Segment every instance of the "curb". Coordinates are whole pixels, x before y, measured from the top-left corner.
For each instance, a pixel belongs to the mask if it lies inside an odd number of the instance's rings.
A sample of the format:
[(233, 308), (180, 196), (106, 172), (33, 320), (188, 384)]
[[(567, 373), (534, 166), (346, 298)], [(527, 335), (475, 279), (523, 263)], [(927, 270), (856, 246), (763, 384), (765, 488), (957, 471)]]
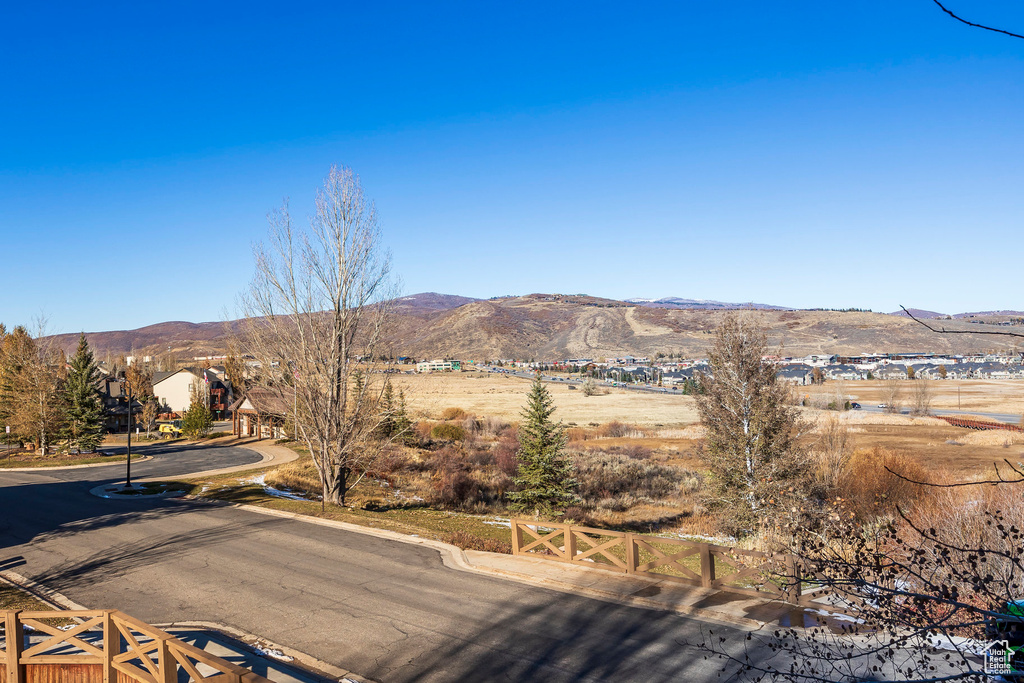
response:
[(242, 448), (253, 452), (261, 456), (260, 462), (212, 470), (207, 470), (171, 476), (160, 476), (135, 479), (140, 482), (150, 482), (187, 479), (203, 477), (216, 476), (238, 472), (242, 472), (272, 465), (286, 464), (299, 458), (298, 454), (288, 449), (291, 456), (284, 456), (278, 459), (275, 454), (266, 452), (250, 445), (234, 444), (223, 444), (224, 447)]
[(35, 581), (10, 570), (2, 570), (0, 574), (0, 580), (26, 592), (55, 609), (74, 610), (86, 610), (87, 608), (71, 600), (59, 593)]
[[(49, 467), (44, 466), (36, 467), (12, 468), (0, 468), (0, 474), (7, 472), (44, 472), (74, 470), (101, 467), (106, 467), (114, 465), (123, 465), (127, 462), (119, 460), (111, 462)], [(153, 456), (146, 455), (131, 461), (135, 464), (152, 460)]]
[[(216, 622), (198, 621), (178, 621), (152, 625), (166, 631), (178, 628), (200, 628), (205, 630), (218, 632), (238, 641), (254, 651), (256, 646), (278, 650), (295, 661), (281, 663), (302, 670), (322, 678), (333, 678), (342, 683), (378, 683), (373, 680), (340, 668), (301, 652), (259, 636)], [(275, 658), (253, 651), (254, 655), (275, 661)]]
[[(639, 607), (663, 612), (670, 611), (684, 616), (697, 617), (702, 621), (716, 622), (751, 630), (761, 630), (770, 624), (754, 619), (730, 615), (699, 607), (684, 605), (670, 607), (644, 597), (624, 596), (600, 589), (581, 587), (555, 579), (539, 578), (518, 572), (474, 565), (461, 548), (444, 542), (340, 521), (322, 519), (285, 511), (270, 509), (252, 505), (214, 501), (202, 501), (215, 505), (240, 509), (258, 514), (295, 520), (394, 541), (431, 548), (439, 552), (444, 566), (452, 569), (485, 575), (580, 596), (588, 597), (625, 606)], [(602, 571), (579, 566), (578, 571)], [(651, 580), (653, 586), (661, 581)]]

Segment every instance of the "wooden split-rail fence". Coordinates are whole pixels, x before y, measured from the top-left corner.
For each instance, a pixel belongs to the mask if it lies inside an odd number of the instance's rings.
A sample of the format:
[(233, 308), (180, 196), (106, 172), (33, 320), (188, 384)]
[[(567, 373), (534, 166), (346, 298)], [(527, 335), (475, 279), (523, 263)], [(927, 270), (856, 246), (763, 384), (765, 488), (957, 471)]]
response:
[[(115, 610), (93, 611), (13, 611), (0, 611), (5, 639), (0, 650), (0, 683), (179, 683), (183, 681), (215, 683), (270, 683), (267, 679), (178, 639), (163, 631)], [(37, 636), (26, 641), (26, 630)]]
[(631, 575), (639, 575), (678, 582), (698, 587), (782, 601), (798, 605), (810, 606), (826, 589), (815, 586), (814, 577), (807, 572), (799, 557), (791, 554), (772, 554), (699, 542), (582, 527), (564, 524), (511, 519), (513, 555), (532, 556), (584, 566), (595, 567)]

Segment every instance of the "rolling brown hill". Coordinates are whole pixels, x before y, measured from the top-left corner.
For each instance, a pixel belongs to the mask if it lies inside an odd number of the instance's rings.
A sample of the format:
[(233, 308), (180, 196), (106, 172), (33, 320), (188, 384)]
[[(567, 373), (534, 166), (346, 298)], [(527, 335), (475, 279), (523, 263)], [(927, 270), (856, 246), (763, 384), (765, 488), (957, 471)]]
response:
[[(621, 301), (578, 295), (571, 296), (540, 294), (487, 300), (432, 294), (404, 297), (398, 302), (394, 353), (419, 358), (449, 357), (468, 359), (518, 358), (551, 360), (578, 357), (598, 358), (627, 355), (646, 356), (675, 353), (690, 357), (703, 355), (712, 338), (712, 332), (728, 311), (675, 309), (639, 306)], [(924, 351), (963, 353), (1002, 349), (1017, 345), (1013, 338), (982, 335), (936, 335), (908, 318), (878, 313), (786, 310), (760, 310), (744, 313), (760, 317), (769, 328), (770, 342), (788, 356), (800, 356), (812, 353), (847, 354)], [(230, 323), (167, 322), (134, 330), (88, 333), (87, 338), (100, 357), (132, 353), (155, 355), (169, 350), (181, 358), (225, 353)], [(956, 321), (941, 321), (947, 328), (976, 332), (980, 329), (1007, 330), (1003, 328)], [(56, 340), (70, 353), (77, 342), (77, 334), (56, 336)]]

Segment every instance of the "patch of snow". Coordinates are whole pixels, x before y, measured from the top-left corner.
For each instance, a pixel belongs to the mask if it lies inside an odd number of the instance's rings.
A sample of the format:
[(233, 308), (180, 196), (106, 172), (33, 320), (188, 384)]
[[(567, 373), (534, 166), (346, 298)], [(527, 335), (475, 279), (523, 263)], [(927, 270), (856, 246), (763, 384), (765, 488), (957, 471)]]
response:
[(833, 612), (822, 609), (808, 609), (807, 611), (814, 614), (831, 618), (837, 621), (847, 621), (853, 623), (865, 623), (864, 620), (856, 618), (840, 613)]
[(306, 497), (277, 489), (268, 485), (264, 485), (264, 492), (272, 496), (276, 497), (303, 501), (308, 500)]
[(260, 647), (256, 647), (256, 652), (261, 655), (281, 661), (288, 662), (294, 661), (293, 657), (284, 654), (282, 651), (275, 649)]
[(245, 483), (249, 483), (258, 485), (262, 487), (265, 493), (272, 496), (294, 500), (309, 500), (304, 496), (298, 495), (285, 490), (281, 490), (266, 484), (265, 479), (266, 473), (242, 481)]
[(938, 635), (928, 637), (928, 645), (936, 649), (954, 651), (982, 656), (990, 643), (982, 642), (969, 638), (956, 636)]

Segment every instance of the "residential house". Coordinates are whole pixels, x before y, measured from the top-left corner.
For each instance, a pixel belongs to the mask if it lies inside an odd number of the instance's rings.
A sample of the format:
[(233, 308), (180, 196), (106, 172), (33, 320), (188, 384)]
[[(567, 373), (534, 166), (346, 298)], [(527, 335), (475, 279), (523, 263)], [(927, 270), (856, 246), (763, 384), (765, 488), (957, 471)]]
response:
[(105, 376), (100, 378), (97, 384), (104, 412), (104, 430), (109, 433), (123, 433), (128, 431), (129, 425), (137, 423), (138, 417), (142, 412), (143, 405), (133, 397), (130, 409), (130, 420), (127, 395), (122, 392), (121, 385), (117, 378)]
[(878, 367), (874, 374), (874, 378), (883, 380), (894, 379), (908, 379), (907, 366), (899, 363), (891, 363)]
[(172, 411), (180, 414), (185, 412), (191, 404), (194, 387), (200, 384), (209, 397), (209, 407), (215, 419), (226, 419), (233, 393), (229, 382), (213, 370), (190, 367), (171, 372), (154, 372), (153, 383), (154, 393), (160, 403), (166, 406)]
[(825, 378), (834, 381), (853, 381), (866, 379), (867, 375), (867, 371), (859, 368), (851, 364), (831, 364), (824, 367), (822, 371)]
[(798, 385), (810, 385), (813, 381), (813, 367), (804, 363), (796, 363), (779, 367), (776, 375), (779, 381), (787, 384)]

